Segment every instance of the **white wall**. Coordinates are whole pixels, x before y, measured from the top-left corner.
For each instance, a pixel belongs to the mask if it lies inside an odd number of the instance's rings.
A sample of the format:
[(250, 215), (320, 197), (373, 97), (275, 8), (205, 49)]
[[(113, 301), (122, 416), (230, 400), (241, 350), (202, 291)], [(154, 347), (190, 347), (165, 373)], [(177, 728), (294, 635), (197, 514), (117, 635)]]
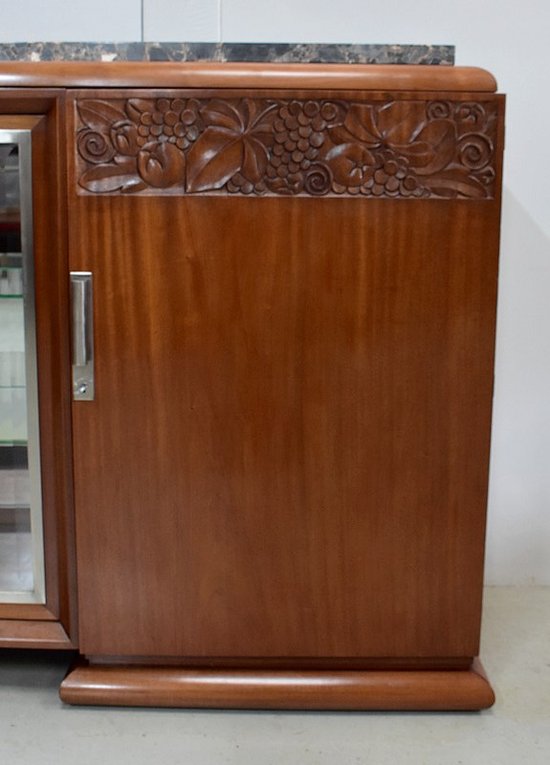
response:
[(63, 40), (100, 40), (107, 41), (152, 40), (362, 42), (455, 44), (458, 64), (483, 65), (497, 76), (501, 91), (508, 93), (507, 138), (493, 440), (487, 562), (487, 581), (494, 584), (550, 583), (550, 196), (547, 176), (550, 172), (550, 140), (546, 139), (550, 120), (548, 32), (550, 28), (550, 3), (546, 0), (414, 0), (386, 0), (382, 3), (369, 0), (229, 0), (97, 0), (91, 5), (88, 0), (0, 0), (0, 41)]

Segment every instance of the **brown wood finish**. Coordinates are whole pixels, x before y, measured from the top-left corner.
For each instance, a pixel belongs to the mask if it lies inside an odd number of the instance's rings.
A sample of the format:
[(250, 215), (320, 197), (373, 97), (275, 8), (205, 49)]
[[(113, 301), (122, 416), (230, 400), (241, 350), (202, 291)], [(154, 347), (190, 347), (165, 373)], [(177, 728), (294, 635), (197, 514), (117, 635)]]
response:
[[(22, 648), (27, 634), (29, 647), (37, 646), (43, 637), (44, 647), (67, 647), (71, 645), (68, 635), (76, 636), (74, 557), (72, 502), (72, 465), (70, 407), (69, 333), (67, 287), (67, 264), (64, 131), (63, 93), (58, 91), (0, 91), (0, 112), (10, 115), (0, 119), (4, 124), (13, 126), (18, 119), (21, 127), (32, 126), (33, 212), (38, 369), (46, 588), (46, 606), (0, 604), (0, 645), (10, 645), (12, 638)], [(59, 625), (41, 626), (36, 621), (59, 621)], [(36, 116), (23, 117), (10, 116), (15, 112)]]
[(97, 401), (74, 404), (82, 652), (91, 654), (254, 657), (475, 656), (478, 651), (492, 379), (499, 200), (417, 200), (178, 198), (72, 195), (71, 269), (94, 271), (96, 303)]
[(27, 62), (2, 62), (0, 69), (0, 87), (41, 87), (88, 88), (92, 87), (199, 88), (280, 88), (291, 89), (308, 88), (322, 90), (333, 88), (362, 90), (413, 91), (425, 90), (495, 92), (496, 80), (488, 71), (474, 67), (421, 66), (413, 65), (281, 64), (246, 63), (166, 62), (145, 63), (139, 62), (42, 62), (38, 65)]
[(11, 619), (19, 621), (26, 620), (47, 620), (55, 621), (58, 617), (47, 605), (35, 604), (13, 604), (1, 603), (1, 619)]
[(464, 94), (450, 101), (437, 92), (422, 95), (402, 94), (265, 92), (263, 96), (246, 92), (200, 94), (192, 90), (152, 92), (113, 92), (107, 99), (104, 92), (85, 92), (75, 99), (77, 162), (77, 189), (79, 193), (122, 193), (162, 195), (202, 194), (260, 196), (335, 196), (405, 198), (493, 198), (496, 191), (496, 164), (495, 141), (498, 124), (498, 99)]
[[(39, 134), (55, 148), (37, 159), (40, 176), (62, 180), (36, 190), (36, 210), (55, 212), (38, 223), (37, 278), (42, 286), (38, 299), (49, 602), (38, 627), (32, 612), (0, 607), (0, 644), (17, 644), (21, 636), (67, 647), (57, 617), (75, 643), (71, 506), (67, 270), (94, 272), (96, 399), (72, 403), (80, 650), (95, 661), (76, 668), (63, 683), (61, 696), (70, 703), (334, 709), (480, 709), (491, 705), (493, 693), (477, 662), (479, 641), (492, 388), (504, 102), (490, 73), (471, 68), (172, 64), (53, 64), (0, 66), (0, 85), (22, 86), (6, 103), (6, 113), (48, 106)], [(315, 125), (311, 160), (331, 183), (312, 179), (307, 165), (293, 186), (274, 181), (276, 131), (289, 153), (295, 127), (280, 123), (286, 103), (297, 102), (299, 115), (337, 99), (339, 116)], [(181, 144), (167, 131), (166, 109), (194, 129)], [(62, 141), (67, 149), (69, 259), (65, 247)], [(258, 129), (253, 117), (277, 101), (277, 118)], [(47, 259), (45, 243), (56, 241), (60, 257)], [(411, 174), (422, 186), (416, 197), (405, 181)], [(70, 87), (73, 92), (35, 89), (36, 85)]]
[(292, 657), (262, 657), (258, 658), (242, 657), (185, 657), (184, 662), (181, 657), (153, 656), (141, 657), (107, 656), (87, 655), (87, 659), (90, 665), (108, 665), (181, 667), (183, 663), (186, 669), (195, 669), (206, 668), (213, 669), (308, 670), (440, 670), (453, 671), (470, 669), (472, 658), (457, 657), (417, 658), (405, 657), (333, 658), (314, 658), (306, 656)]
[(64, 148), (66, 144), (63, 95), (59, 94), (52, 106), (44, 125), (45, 150), (41, 164), (35, 163), (34, 199), (39, 206), (35, 214), (35, 268), (37, 332), (40, 403), (42, 482), (46, 560), (47, 605), (53, 597), (52, 607), (76, 645), (77, 638), (73, 500), (72, 489), (72, 441), (70, 373), (70, 335), (67, 272), (66, 166)]
[(478, 661), (467, 671), (359, 671), (291, 672), (195, 670), (171, 668), (98, 667), (81, 666), (76, 668), (62, 683), (60, 693), (62, 700), (71, 704), (131, 706), (186, 707), (216, 707), (245, 709), (422, 710), (452, 710), (473, 711), (490, 707), (494, 702), (494, 695)]
[(74, 644), (64, 629), (61, 623), (57, 621), (42, 621), (36, 613), (30, 619), (8, 620), (0, 619), (0, 648), (51, 649), (58, 649), (65, 650), (73, 648)]

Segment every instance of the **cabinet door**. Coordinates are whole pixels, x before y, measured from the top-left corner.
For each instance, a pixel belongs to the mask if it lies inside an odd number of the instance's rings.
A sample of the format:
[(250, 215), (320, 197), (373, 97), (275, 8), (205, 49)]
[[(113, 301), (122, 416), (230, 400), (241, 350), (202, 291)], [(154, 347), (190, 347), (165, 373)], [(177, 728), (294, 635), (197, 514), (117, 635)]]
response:
[[(365, 97), (356, 108), (340, 98), (339, 133), (328, 134), (332, 104), (326, 97), (288, 94), (277, 101), (257, 96), (172, 93), (150, 98), (80, 93), (75, 100), (75, 185), (70, 199), (71, 269), (94, 273), (95, 399), (73, 402), (81, 650), (90, 655), (189, 657), (464, 657), (477, 655), (478, 645), (491, 402), (498, 224), (496, 99), (480, 106), (488, 115), (478, 141), (492, 145), (483, 168), (493, 174), (486, 184), (459, 162), (463, 146), (441, 142), (446, 155), (427, 172), (403, 174), (418, 145), (401, 158), (395, 148), (367, 149), (366, 123), (345, 148), (336, 143), (349, 113), (386, 121), (387, 95)], [(289, 158), (295, 122), (307, 127), (318, 116), (313, 139)], [(447, 104), (454, 141), (461, 142), (459, 105)], [(421, 124), (410, 136), (442, 130)], [(360, 188), (351, 169), (365, 174)], [(402, 124), (394, 141), (405, 142)]]
[[(69, 561), (70, 431), (69, 424), (67, 300), (65, 285), (66, 250), (60, 201), (62, 188), (58, 149), (57, 99), (54, 95), (18, 94), (0, 94), (0, 175), (0, 646), (70, 647)], [(28, 112), (22, 116), (8, 112)]]

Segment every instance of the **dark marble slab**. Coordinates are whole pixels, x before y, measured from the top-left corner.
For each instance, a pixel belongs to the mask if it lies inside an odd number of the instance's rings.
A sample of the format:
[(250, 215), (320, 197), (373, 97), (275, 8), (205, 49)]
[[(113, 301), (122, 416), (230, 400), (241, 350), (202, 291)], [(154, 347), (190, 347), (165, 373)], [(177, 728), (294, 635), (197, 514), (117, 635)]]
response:
[(32, 43), (0, 43), (0, 61), (48, 61), (61, 60), (108, 61), (195, 61), (242, 62), (403, 64), (454, 65), (454, 45), (402, 45), (368, 44), (363, 45), (291, 43), (142, 43), (36, 42)]

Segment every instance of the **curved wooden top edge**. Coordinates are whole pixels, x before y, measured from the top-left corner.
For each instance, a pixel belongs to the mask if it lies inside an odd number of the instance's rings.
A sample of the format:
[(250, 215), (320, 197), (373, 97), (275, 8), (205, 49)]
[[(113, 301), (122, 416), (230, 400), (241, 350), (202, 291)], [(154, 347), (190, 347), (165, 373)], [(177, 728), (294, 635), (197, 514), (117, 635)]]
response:
[(376, 90), (495, 92), (497, 88), (496, 80), (488, 71), (474, 67), (415, 65), (279, 64), (250, 63), (167, 62), (0, 62), (0, 87), (29, 87), (96, 88), (125, 87), (202, 88), (319, 89)]

